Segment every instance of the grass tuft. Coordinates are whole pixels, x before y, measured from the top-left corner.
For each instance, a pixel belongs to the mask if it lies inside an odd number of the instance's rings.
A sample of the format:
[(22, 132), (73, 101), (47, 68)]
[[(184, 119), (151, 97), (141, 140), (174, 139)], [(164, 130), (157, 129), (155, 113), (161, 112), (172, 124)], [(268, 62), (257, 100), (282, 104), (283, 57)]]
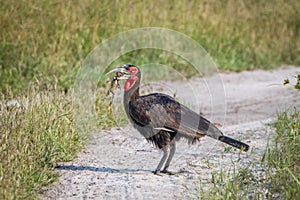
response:
[(40, 89), (45, 87), (35, 83), (30, 85), (29, 93), (18, 97), (13, 101), (8, 102), (3, 94), (0, 94), (0, 104), (1, 108), (0, 113), (0, 152), (1, 150), (0, 159), (0, 199), (31, 199), (36, 198), (42, 187), (51, 183), (57, 178), (57, 174), (52, 171), (58, 161), (68, 161), (73, 159), (77, 151), (82, 147), (82, 143), (76, 131), (72, 116), (72, 106), (70, 94), (58, 91), (56, 85), (46, 85), (47, 89)]
[[(292, 111), (287, 111), (279, 114), (276, 123), (274, 124), (276, 129), (274, 140), (267, 144), (266, 150), (262, 158), (261, 163), (252, 163), (247, 167), (234, 167), (238, 164), (233, 161), (233, 168), (229, 169), (212, 172), (212, 183), (208, 189), (204, 189), (200, 182), (198, 186), (200, 199), (282, 199), (300, 199), (300, 157), (298, 153), (300, 150), (300, 113), (296, 108)], [(256, 170), (258, 167), (260, 170)]]
[(295, 109), (290, 112), (285, 112), (278, 115), (278, 120), (275, 124), (276, 129), (275, 146), (270, 150), (268, 155), (267, 160), (269, 167), (268, 176), (270, 180), (270, 194), (280, 194), (281, 198), (292, 199), (300, 199), (300, 155), (296, 152), (300, 152), (300, 112)]

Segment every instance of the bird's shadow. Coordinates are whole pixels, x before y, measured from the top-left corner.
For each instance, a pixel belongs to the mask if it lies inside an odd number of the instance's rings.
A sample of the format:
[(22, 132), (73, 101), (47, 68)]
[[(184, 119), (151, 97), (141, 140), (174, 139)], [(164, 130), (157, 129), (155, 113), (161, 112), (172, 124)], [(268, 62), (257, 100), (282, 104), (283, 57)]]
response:
[(99, 167), (87, 166), (65, 165), (59, 165), (55, 167), (55, 169), (60, 170), (80, 171), (90, 171), (95, 172), (112, 173), (125, 173), (142, 172), (151, 172), (151, 170), (137, 169), (130, 169), (126, 168), (122, 169), (118, 169), (106, 167)]
[[(153, 174), (154, 171), (141, 169), (130, 169), (126, 168), (122, 169), (118, 169), (106, 167), (100, 167), (86, 166), (78, 165), (80, 166), (72, 165), (59, 165), (54, 168), (58, 170), (81, 171), (88, 171), (106, 173), (131, 173), (142, 172), (146, 173)], [(181, 174), (193, 174), (195, 173), (185, 170), (181, 170), (179, 172), (175, 172), (173, 173), (178, 175)]]

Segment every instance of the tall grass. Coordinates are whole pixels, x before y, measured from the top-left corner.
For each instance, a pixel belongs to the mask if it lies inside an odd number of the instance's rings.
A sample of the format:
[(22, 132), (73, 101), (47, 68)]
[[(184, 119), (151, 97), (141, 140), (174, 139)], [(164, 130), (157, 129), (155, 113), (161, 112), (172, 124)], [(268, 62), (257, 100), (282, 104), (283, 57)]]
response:
[[(267, 146), (264, 154), (261, 159), (261, 163), (251, 163), (247, 166), (235, 167), (239, 164), (234, 161), (231, 169), (222, 169), (212, 173), (212, 183), (208, 189), (204, 189), (201, 182), (198, 185), (199, 199), (300, 199), (300, 157), (298, 153), (300, 150), (300, 114), (299, 110), (295, 109), (292, 111), (288, 111), (278, 114), (277, 120), (274, 124), (276, 132), (273, 138)], [(263, 166), (264, 170), (257, 170), (257, 167), (262, 168)]]
[[(70, 86), (82, 59), (99, 43), (113, 35), (133, 28), (154, 26), (173, 29), (188, 35), (200, 43), (210, 54), (220, 68), (226, 70), (240, 70), (260, 68), (269, 69), (283, 64), (291, 64), (300, 65), (300, 39), (299, 35), (300, 21), (300, 2), (296, 0), (255, 1), (233, 0), (219, 1), (215, 0), (211, 1), (198, 0), (174, 2), (170, 0), (164, 1), (110, 1), (106, 0), (100, 1), (91, 0), (83, 1), (40, 1), (36, 0), (20, 1), (16, 0), (10, 1), (1, 0), (0, 14), (1, 18), (0, 57), (0, 86), (3, 92), (8, 84), (15, 92), (26, 89), (29, 81), (36, 77), (44, 76), (51, 80), (54, 74), (59, 79), (59, 85), (66, 89)], [(169, 55), (160, 56), (161, 52), (154, 54), (150, 51), (141, 51), (124, 56), (121, 61), (142, 64), (152, 61), (177, 64), (178, 58), (174, 61), (167, 59)], [(185, 71), (184, 65), (180, 70)]]
[(28, 96), (21, 96), (16, 98), (17, 102), (7, 102), (6, 97), (0, 94), (0, 159), (0, 199), (35, 199), (40, 191), (41, 187), (53, 182), (58, 175), (52, 170), (58, 161), (67, 161), (73, 159), (77, 151), (81, 148), (82, 143), (76, 131), (72, 116), (72, 112), (71, 95), (58, 91), (55, 84), (44, 86), (34, 83), (30, 87)]
[(213, 172), (212, 175), (212, 184), (211, 189), (210, 187), (208, 191), (205, 191), (200, 185), (199, 195), (199, 199), (224, 200), (247, 199), (247, 195), (248, 191), (247, 191), (242, 179), (244, 179), (244, 178), (241, 174), (243, 173), (238, 173), (238, 169), (233, 169), (233, 173), (229, 173), (231, 172), (229, 171), (221, 169), (220, 170), (219, 172)]
[(292, 199), (300, 199), (300, 156), (298, 152), (300, 152), (300, 111), (295, 110), (290, 113), (286, 112), (282, 113), (278, 115), (278, 120), (275, 124), (276, 129), (275, 146), (269, 149), (267, 160), (268, 164), (270, 168), (268, 172), (268, 176), (270, 180), (270, 194), (280, 194), (281, 198)]

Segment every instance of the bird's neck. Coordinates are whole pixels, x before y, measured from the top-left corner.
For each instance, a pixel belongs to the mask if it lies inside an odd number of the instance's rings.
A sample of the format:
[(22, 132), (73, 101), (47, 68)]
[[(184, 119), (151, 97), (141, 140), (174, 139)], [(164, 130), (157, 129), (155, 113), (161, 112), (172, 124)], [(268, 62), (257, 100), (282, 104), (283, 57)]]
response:
[(136, 100), (139, 96), (139, 88), (134, 89), (136, 90), (129, 91), (125, 91), (124, 96), (124, 103), (127, 104), (132, 101)]
[(132, 88), (126, 91), (124, 91), (124, 96), (123, 100), (125, 111), (127, 115), (129, 118), (130, 120), (129, 107), (130, 102), (131, 102), (135, 100), (139, 97), (139, 87), (134, 87), (136, 88)]
[(139, 79), (129, 90), (125, 90), (124, 95), (124, 103), (127, 104), (131, 101), (132, 101), (136, 100), (139, 96), (140, 95), (139, 92)]

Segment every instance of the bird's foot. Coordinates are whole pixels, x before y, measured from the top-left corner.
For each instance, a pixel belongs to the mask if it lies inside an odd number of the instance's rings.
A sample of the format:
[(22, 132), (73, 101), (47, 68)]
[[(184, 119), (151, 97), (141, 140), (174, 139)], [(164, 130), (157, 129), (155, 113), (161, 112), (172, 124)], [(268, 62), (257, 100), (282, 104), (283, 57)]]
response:
[(160, 170), (156, 170), (153, 172), (155, 175), (162, 176), (162, 174), (172, 175), (176, 175), (177, 174), (168, 170), (165, 169), (161, 171)]
[(162, 171), (160, 172), (168, 175), (173, 175), (177, 174), (166, 169), (165, 169)]
[(162, 176), (161, 172), (159, 171), (161, 170), (156, 170), (153, 172), (155, 175)]

